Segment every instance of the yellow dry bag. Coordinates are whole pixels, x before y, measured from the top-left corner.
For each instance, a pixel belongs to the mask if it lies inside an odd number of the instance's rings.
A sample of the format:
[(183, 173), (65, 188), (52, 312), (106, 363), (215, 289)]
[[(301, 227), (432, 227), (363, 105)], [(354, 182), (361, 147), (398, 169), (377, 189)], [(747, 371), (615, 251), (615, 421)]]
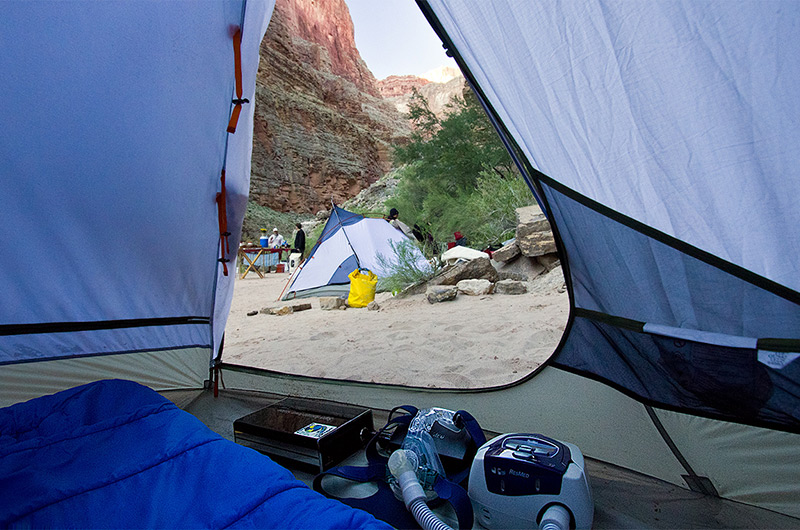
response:
[(365, 307), (374, 300), (377, 283), (377, 276), (372, 272), (367, 269), (356, 269), (348, 276), (350, 280), (350, 289), (348, 299), (348, 305), (351, 307)]

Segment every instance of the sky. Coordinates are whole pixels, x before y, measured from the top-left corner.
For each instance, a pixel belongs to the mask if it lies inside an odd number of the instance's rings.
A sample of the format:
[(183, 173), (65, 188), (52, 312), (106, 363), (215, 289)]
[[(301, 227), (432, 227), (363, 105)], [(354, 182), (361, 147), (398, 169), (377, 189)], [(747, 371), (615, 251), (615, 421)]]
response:
[(455, 61), (447, 57), (438, 37), (430, 26), (414, 0), (345, 0), (354, 24), (356, 45), (362, 57), (377, 80), (392, 75), (419, 75), (442, 66), (456, 66)]

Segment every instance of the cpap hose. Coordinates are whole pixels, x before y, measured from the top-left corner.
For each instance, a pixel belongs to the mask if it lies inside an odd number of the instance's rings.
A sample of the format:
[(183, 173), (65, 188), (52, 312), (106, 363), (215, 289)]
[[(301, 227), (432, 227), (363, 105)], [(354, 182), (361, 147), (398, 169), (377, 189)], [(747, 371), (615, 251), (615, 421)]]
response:
[(564, 506), (557, 504), (552, 504), (544, 513), (538, 528), (541, 530), (569, 530), (570, 526), (570, 513)]
[(411, 451), (400, 449), (391, 454), (388, 464), (389, 470), (397, 480), (402, 492), (403, 499), (406, 506), (424, 530), (454, 530), (449, 526), (442, 522), (429, 508), (426, 503), (426, 495), (416, 476), (416, 470), (418, 463), (416, 454)]

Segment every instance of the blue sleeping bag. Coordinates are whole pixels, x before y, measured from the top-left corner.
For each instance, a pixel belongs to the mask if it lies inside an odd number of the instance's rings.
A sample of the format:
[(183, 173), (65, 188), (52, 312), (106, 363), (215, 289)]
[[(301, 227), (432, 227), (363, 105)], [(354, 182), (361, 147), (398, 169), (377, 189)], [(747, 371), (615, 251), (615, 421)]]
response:
[(368, 514), (322, 496), (294, 478), (291, 473), (262, 454), (228, 441), (151, 389), (129, 381), (111, 380), (101, 381), (0, 409), (0, 528), (176, 528), (387, 529), (391, 527)]

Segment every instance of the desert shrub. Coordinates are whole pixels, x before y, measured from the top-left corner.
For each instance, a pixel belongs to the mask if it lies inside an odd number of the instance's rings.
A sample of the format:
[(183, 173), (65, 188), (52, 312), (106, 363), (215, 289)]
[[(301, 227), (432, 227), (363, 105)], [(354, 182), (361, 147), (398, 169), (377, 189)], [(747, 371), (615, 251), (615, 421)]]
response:
[(482, 171), (478, 179), (475, 192), (471, 194), (467, 200), (465, 209), (472, 213), (464, 229), (477, 241), (481, 242), (481, 246), (497, 245), (515, 236), (517, 222), (515, 209), (533, 204), (535, 200), (528, 186), (522, 178), (506, 178), (492, 171)]
[(396, 244), (392, 241), (389, 242), (392, 250), (391, 255), (377, 254), (377, 259), (380, 265), (389, 274), (378, 278), (377, 292), (397, 292), (409, 286), (426, 281), (433, 277), (438, 270), (438, 266), (429, 262), (420, 263), (418, 259), (420, 248), (414, 241), (408, 240)]

